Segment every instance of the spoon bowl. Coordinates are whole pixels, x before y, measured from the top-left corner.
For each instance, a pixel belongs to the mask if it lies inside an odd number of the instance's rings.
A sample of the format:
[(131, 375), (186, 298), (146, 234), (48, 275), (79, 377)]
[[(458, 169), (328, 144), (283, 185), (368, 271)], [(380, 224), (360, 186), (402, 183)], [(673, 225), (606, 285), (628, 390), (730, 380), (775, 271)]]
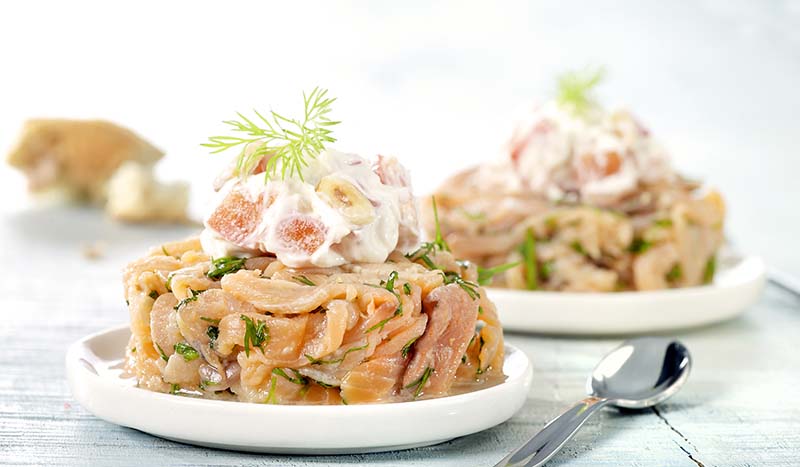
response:
[(593, 370), (587, 382), (587, 397), (550, 422), (538, 433), (521, 447), (499, 462), (495, 467), (532, 467), (544, 465), (577, 432), (587, 419), (607, 405), (636, 409), (651, 407), (674, 395), (688, 378), (691, 366), (691, 357), (687, 348), (677, 340), (660, 337), (644, 337), (629, 340), (606, 355)]
[(625, 408), (634, 409), (647, 408), (662, 402), (676, 393), (688, 378), (691, 367), (691, 359), (688, 349), (680, 342), (672, 339), (660, 337), (644, 337), (629, 340), (606, 355), (594, 369), (587, 381), (587, 393), (598, 398), (607, 399), (614, 405)]

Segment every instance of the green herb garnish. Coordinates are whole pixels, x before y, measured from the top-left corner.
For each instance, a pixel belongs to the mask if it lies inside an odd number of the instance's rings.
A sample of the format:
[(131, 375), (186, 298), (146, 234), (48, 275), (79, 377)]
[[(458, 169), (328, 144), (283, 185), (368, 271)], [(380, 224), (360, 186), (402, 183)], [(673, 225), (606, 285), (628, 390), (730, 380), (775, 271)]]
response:
[(299, 275), (297, 276), (293, 276), (294, 280), (308, 286), (315, 286), (316, 284), (305, 276), (303, 275)]
[(219, 328), (216, 326), (209, 326), (207, 329), (206, 334), (209, 338), (210, 339), (209, 346), (213, 349), (215, 348), (216, 342), (219, 336)]
[(570, 245), (571, 248), (576, 252), (582, 255), (586, 255), (587, 254), (581, 243), (577, 241), (573, 241)]
[(542, 262), (540, 270), (541, 272), (541, 278), (544, 280), (548, 280), (552, 275), (555, 269), (555, 264), (554, 260), (550, 260)]
[(281, 368), (274, 368), (272, 371), (273, 374), (280, 376), (284, 378), (292, 383), (300, 385), (307, 385), (309, 380), (295, 369), (291, 369), (295, 376), (296, 377), (291, 377)]
[(413, 345), (421, 336), (417, 336), (408, 341), (402, 348), (401, 351), (401, 355), (404, 359), (408, 355)]
[(210, 318), (206, 317), (201, 317), (200, 319), (215, 326), (218, 326), (221, 320), (219, 319)]
[(161, 357), (163, 360), (168, 362), (168, 357), (162, 348), (161, 348), (159, 344), (155, 344), (159, 352)]
[(164, 245), (161, 246), (162, 251), (165, 256), (171, 256), (166, 249)]
[(436, 200), (434, 196), (432, 196), (431, 199), (434, 218), (435, 226), (435, 237), (434, 244), (439, 250), (444, 251), (450, 252), (451, 251), (449, 246), (446, 242), (443, 236), (439, 220), (438, 211)]
[(536, 253), (536, 240), (532, 229), (527, 229), (525, 240), (519, 249), (523, 257), (523, 261), (525, 268), (526, 288), (529, 290), (534, 290), (538, 289), (538, 273)]
[(398, 299), (398, 305), (393, 315), (382, 320), (381, 321), (365, 330), (365, 334), (377, 329), (382, 329), (390, 320), (403, 314), (403, 309), (401, 297), (399, 295), (394, 289), (395, 282), (398, 278), (398, 274), (397, 271), (392, 271), (389, 275), (386, 281), (382, 280), (379, 287), (384, 288), (393, 294)]
[(315, 380), (312, 379), (313, 382), (322, 387), (326, 389), (335, 387), (335, 386), (321, 381)]
[(639, 238), (635, 238), (632, 242), (628, 249), (631, 253), (638, 254), (644, 253), (654, 245), (652, 243), (646, 240)]
[(208, 387), (217, 384), (215, 381), (209, 380), (202, 380), (198, 386), (201, 391), (205, 391)]
[(186, 343), (182, 342), (181, 343), (175, 344), (174, 347), (175, 352), (182, 356), (186, 362), (192, 361), (200, 357), (200, 355), (198, 351)]
[(264, 320), (258, 320), (255, 322), (249, 317), (241, 314), (240, 319), (245, 322), (245, 328), (244, 345), (246, 357), (249, 357), (251, 347), (254, 348), (259, 348), (264, 354), (264, 346), (268, 344), (270, 338), (269, 329)]
[(703, 284), (709, 284), (712, 282), (715, 275), (716, 267), (716, 256), (712, 255), (707, 261), (704, 269), (703, 278)]
[(486, 219), (486, 213), (481, 212), (471, 213), (470, 212), (463, 209), (459, 209), (459, 213), (460, 211), (464, 216), (473, 221), (481, 221)]
[(557, 103), (577, 116), (585, 116), (590, 110), (598, 105), (593, 92), (595, 87), (603, 80), (605, 73), (603, 68), (598, 68), (594, 69), (588, 69), (578, 72), (571, 72), (561, 75), (558, 80)]
[(179, 310), (180, 308), (188, 303), (196, 301), (201, 293), (205, 290), (197, 291), (193, 289), (189, 289), (190, 295), (183, 299), (176, 305), (174, 306), (174, 310)]
[(518, 261), (513, 263), (508, 263), (492, 267), (493, 268), (486, 268), (478, 267), (478, 284), (482, 286), (490, 284), (494, 276), (504, 272), (520, 264)]
[(333, 364), (342, 362), (349, 353), (357, 351), (366, 349), (368, 347), (368, 343), (358, 347), (354, 347), (347, 349), (341, 357), (337, 359), (331, 360), (326, 360), (318, 359), (308, 354), (303, 355), (309, 360), (310, 364), (318, 364), (316, 365), (325, 364)]
[(405, 295), (411, 295), (412, 293), (412, 289), (410, 283), (405, 283), (403, 286), (403, 290)]
[(215, 280), (221, 279), (224, 275), (236, 272), (244, 267), (246, 258), (241, 258), (229, 256), (213, 259), (211, 262), (211, 267), (206, 276)]
[(667, 218), (663, 219), (659, 219), (653, 222), (653, 225), (666, 228), (666, 227), (670, 227), (673, 225), (673, 221), (670, 219)]
[(270, 380), (270, 386), (267, 397), (264, 403), (269, 404), (275, 404), (276, 402), (275, 395), (276, 397), (275, 391), (277, 383), (277, 376), (273, 374)]
[(464, 280), (459, 274), (451, 271), (443, 272), (442, 275), (444, 279), (444, 284), (450, 284), (454, 283), (460, 286), (470, 297), (473, 300), (480, 298), (480, 294), (478, 291), (479, 285), (469, 281)]
[[(328, 115), (335, 98), (326, 97), (328, 91), (317, 87), (309, 95), (303, 94), (305, 111), (301, 119), (288, 118), (271, 110), (266, 116), (254, 110), (257, 119), (249, 119), (240, 113), (236, 113), (241, 120), (231, 120), (222, 122), (231, 127), (234, 132), (245, 133), (247, 137), (229, 136), (214, 136), (202, 145), (211, 149), (214, 154), (236, 147), (241, 147), (236, 164), (236, 174), (243, 177), (249, 175), (265, 157), (269, 157), (266, 163), (265, 171), (266, 177), (276, 176), (280, 165), (280, 178), (285, 179), (296, 175), (302, 180), (302, 169), (308, 165), (308, 160), (316, 158), (325, 148), (325, 144), (337, 141), (329, 128), (341, 122), (331, 120)], [(246, 150), (250, 144), (259, 144), (253, 151)]]
[(434, 368), (430, 367), (426, 367), (423, 373), (418, 380), (415, 381), (404, 387), (404, 389), (415, 387), (414, 393), (413, 394), (414, 398), (418, 397), (423, 391), (424, 387), (434, 370)]
[(665, 277), (670, 282), (676, 281), (682, 277), (682, 269), (679, 263), (673, 266), (667, 273)]
[(176, 384), (172, 384), (170, 390), (170, 394), (175, 395), (181, 390), (181, 389), (180, 385)]

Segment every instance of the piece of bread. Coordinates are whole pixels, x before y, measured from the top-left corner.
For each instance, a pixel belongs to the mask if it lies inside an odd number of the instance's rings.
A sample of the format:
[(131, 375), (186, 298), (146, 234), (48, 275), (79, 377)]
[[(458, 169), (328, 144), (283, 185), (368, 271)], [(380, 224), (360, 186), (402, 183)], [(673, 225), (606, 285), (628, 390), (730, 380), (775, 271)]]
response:
[(56, 189), (74, 196), (100, 202), (105, 198), (106, 183), (119, 166), (128, 160), (152, 165), (163, 156), (163, 152), (131, 131), (108, 121), (96, 120), (33, 119), (25, 123), (18, 142), (8, 156), (9, 164), (23, 171), (28, 179), (30, 192), (43, 192)]
[(188, 204), (189, 192), (188, 184), (180, 182), (172, 183), (161, 183), (156, 180), (153, 171), (153, 166), (149, 164), (145, 165), (137, 162), (129, 161), (122, 164), (115, 172), (108, 183), (106, 211), (110, 216), (118, 220), (129, 222), (188, 222), (186, 213)]

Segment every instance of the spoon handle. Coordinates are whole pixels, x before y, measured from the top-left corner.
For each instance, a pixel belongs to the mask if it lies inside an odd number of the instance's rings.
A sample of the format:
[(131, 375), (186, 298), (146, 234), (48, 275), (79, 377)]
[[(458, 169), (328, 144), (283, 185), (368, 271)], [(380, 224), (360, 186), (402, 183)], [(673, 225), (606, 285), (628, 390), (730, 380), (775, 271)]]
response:
[(521, 447), (510, 454), (498, 463), (494, 467), (532, 467), (541, 466), (560, 450), (563, 446), (578, 430), (586, 420), (608, 403), (608, 399), (589, 397), (582, 400), (546, 425), (540, 432), (535, 435)]

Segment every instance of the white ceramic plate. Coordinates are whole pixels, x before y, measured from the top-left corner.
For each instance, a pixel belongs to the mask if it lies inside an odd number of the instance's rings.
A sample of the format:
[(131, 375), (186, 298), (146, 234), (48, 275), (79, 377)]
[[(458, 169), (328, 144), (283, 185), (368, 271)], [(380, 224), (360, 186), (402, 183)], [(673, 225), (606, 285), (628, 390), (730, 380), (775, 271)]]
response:
[(217, 448), (286, 454), (329, 454), (360, 453), (404, 449), (434, 444), (487, 429), (507, 420), (522, 407), (530, 388), (532, 377), (532, 367), (524, 352), (507, 345), (504, 369), (507, 379), (499, 385), (470, 393), (436, 399), (386, 404), (326, 406), (280, 406), (209, 400), (157, 393), (137, 388), (133, 379), (122, 377), (121, 363), (130, 333), (126, 326), (111, 329), (89, 336), (73, 344), (68, 351), (66, 359), (67, 376), (73, 395), (83, 407), (104, 420), (176, 441)]
[(539, 292), (501, 289), (490, 289), (488, 293), (497, 306), (500, 320), (506, 330), (567, 335), (604, 335), (660, 332), (705, 325), (726, 320), (738, 315), (758, 300), (766, 278), (766, 268), (762, 259), (755, 256), (742, 257), (730, 256), (720, 260), (713, 283), (706, 286), (661, 291), (604, 293)]

